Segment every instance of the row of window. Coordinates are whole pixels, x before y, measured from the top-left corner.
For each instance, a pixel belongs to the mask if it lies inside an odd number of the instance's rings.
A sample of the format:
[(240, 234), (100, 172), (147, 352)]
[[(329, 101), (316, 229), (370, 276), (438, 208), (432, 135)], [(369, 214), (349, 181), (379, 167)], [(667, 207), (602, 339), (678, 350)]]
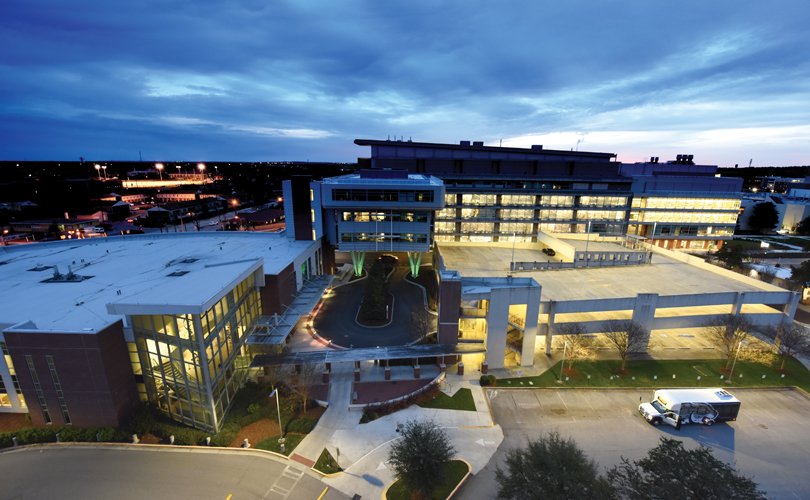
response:
[(640, 217), (640, 212), (635, 211), (631, 211), (629, 220), (641, 222), (664, 222), (687, 223), (735, 224), (737, 220), (738, 214), (734, 213), (730, 214), (729, 213), (679, 212), (641, 212), (643, 215), (643, 221)]
[[(1, 376), (0, 379), (0, 406), (11, 406), (11, 399), (15, 394), (21, 407), (26, 407), (25, 399), (22, 393), (13, 363), (9, 352), (5, 342), (0, 342), (0, 348), (4, 357), (5, 362), (9, 370), (11, 378), (12, 388), (7, 388)], [(10, 389), (12, 391), (9, 396)]]
[[(655, 228), (655, 236), (665, 238), (678, 236), (685, 237), (687, 236), (692, 237), (696, 236), (700, 237), (715, 236), (719, 237), (728, 236), (732, 236), (734, 232), (734, 227), (695, 226), (657, 225)], [(643, 231), (643, 226), (632, 225), (628, 227), (628, 234), (637, 234)], [(646, 235), (652, 234), (650, 226), (646, 226)]]
[(382, 233), (378, 234), (362, 233), (341, 233), (341, 243), (365, 243), (369, 242), (373, 243), (392, 242), (423, 243), (428, 243), (428, 236), (425, 234), (390, 234)]
[(408, 222), (427, 223), (430, 215), (426, 212), (417, 212), (413, 213), (407, 212), (343, 212), (341, 216), (342, 220), (348, 222)]
[(375, 202), (434, 202), (434, 192), (431, 190), (392, 190), (370, 189), (332, 189), (332, 201), (352, 201)]
[(738, 210), (741, 205), (741, 200), (737, 199), (714, 199), (692, 198), (651, 198), (634, 198), (632, 204), (632, 208), (671, 209), (726, 210)]
[[(509, 206), (534, 206), (537, 202), (544, 206), (574, 206), (575, 196), (541, 195), (501, 195), (500, 203), (498, 203), (496, 194), (473, 193), (475, 194), (461, 194), (462, 205), (490, 206), (494, 205)], [(579, 206), (592, 207), (622, 207), (627, 205), (628, 198), (615, 196), (579, 196)], [(445, 205), (457, 205), (457, 193), (447, 193), (445, 197)]]
[[(495, 208), (463, 208), (461, 212), (461, 219), (488, 219), (519, 220), (549, 219), (554, 220), (574, 220), (574, 210), (540, 210), (536, 210), (508, 209), (502, 209), (499, 219)], [(576, 220), (625, 220), (625, 211), (595, 210), (576, 210)], [(437, 214), (437, 220), (456, 219), (455, 209), (446, 209)]]

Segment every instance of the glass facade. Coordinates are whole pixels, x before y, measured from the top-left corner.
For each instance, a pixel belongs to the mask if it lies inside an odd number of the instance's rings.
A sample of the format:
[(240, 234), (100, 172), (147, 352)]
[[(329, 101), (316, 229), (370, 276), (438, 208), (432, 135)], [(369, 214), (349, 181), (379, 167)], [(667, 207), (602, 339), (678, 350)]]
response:
[(739, 210), (742, 201), (738, 199), (680, 198), (659, 198), (651, 197), (649, 198), (634, 198), (632, 204), (632, 208), (667, 209), (706, 210)]
[(13, 387), (7, 387), (0, 376), (0, 406), (11, 406), (11, 398), (16, 396), (21, 407), (26, 407), (26, 403), (19, 384), (13, 363), (5, 342), (0, 342), (0, 346), (6, 364), (9, 370)]
[(175, 315), (153, 315), (131, 316), (146, 397), (174, 420), (211, 432), (217, 431), (232, 404), (234, 395), (246, 376), (250, 360), (244, 344), (250, 332), (258, 320), (260, 312), (260, 300), (253, 275), (250, 275), (202, 315), (179, 314)]
[(501, 209), (501, 219), (534, 219), (534, 209)]
[(501, 205), (505, 206), (514, 205), (535, 205), (535, 195), (502, 195)]

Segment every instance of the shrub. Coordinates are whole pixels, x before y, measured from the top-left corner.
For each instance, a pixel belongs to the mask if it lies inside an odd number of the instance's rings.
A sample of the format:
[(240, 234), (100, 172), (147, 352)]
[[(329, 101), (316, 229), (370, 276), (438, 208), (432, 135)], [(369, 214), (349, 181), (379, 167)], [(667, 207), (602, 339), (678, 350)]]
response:
[(259, 412), (260, 408), (261, 408), (259, 404), (257, 403), (253, 403), (248, 406), (247, 411), (249, 414), (253, 415)]
[(27, 428), (21, 429), (15, 433), (19, 443), (20, 444), (34, 444), (41, 443), (56, 442), (55, 434), (62, 428), (47, 427), (45, 428)]
[(317, 423), (317, 419), (305, 417), (300, 417), (293, 420), (288, 423), (286, 427), (287, 432), (302, 434), (306, 434), (310, 433)]
[(130, 434), (134, 433), (140, 436), (147, 434), (152, 433), (159, 416), (158, 409), (146, 402), (140, 402), (133, 411), (128, 423), (127, 428)]
[(62, 441), (71, 442), (91, 442), (96, 441), (96, 434), (99, 430), (96, 428), (81, 428), (69, 426), (59, 429), (60, 438)]
[(480, 378), (480, 385), (483, 387), (490, 386), (494, 386), (496, 382), (496, 377), (493, 375), (482, 375)]
[(114, 441), (116, 434), (117, 429), (112, 427), (108, 427), (99, 429), (98, 440), (102, 442), (107, 442)]
[(12, 432), (2, 432), (4, 433), (0, 433), (0, 448), (5, 448), (13, 446), (13, 440), (12, 438), (14, 437)]

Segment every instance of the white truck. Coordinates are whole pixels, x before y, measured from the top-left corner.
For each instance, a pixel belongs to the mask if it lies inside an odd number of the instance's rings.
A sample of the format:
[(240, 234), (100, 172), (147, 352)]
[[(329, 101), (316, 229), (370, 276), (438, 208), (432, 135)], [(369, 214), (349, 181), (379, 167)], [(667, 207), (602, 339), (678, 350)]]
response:
[(741, 404), (739, 400), (723, 388), (707, 388), (705, 389), (664, 389), (655, 391), (652, 401), (648, 403), (641, 403), (638, 408), (639, 413), (651, 424), (657, 426), (663, 423), (677, 427), (679, 416), (682, 424), (702, 424), (710, 426), (719, 421), (733, 421), (737, 418)]

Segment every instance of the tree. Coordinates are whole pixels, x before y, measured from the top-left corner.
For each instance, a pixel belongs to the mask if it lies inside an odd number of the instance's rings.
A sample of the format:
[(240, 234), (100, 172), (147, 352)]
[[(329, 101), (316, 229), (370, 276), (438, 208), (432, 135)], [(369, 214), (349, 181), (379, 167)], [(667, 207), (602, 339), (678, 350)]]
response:
[(619, 320), (617, 321), (606, 321), (602, 323), (602, 330), (610, 347), (614, 348), (618, 353), (622, 361), (621, 371), (626, 371), (626, 361), (629, 354), (635, 352), (643, 351), (647, 346), (649, 339), (644, 327), (638, 323), (631, 320)]
[(749, 226), (750, 226), (761, 232), (766, 233), (770, 232), (773, 228), (777, 226), (779, 222), (779, 214), (774, 204), (767, 202), (763, 202), (755, 205), (752, 213), (748, 221)]
[(294, 373), (291, 379), (291, 384), (293, 391), (301, 397), (303, 410), (305, 413), (307, 410), (307, 402), (314, 386), (318, 381), (321, 376), (323, 371), (318, 364), (305, 364), (301, 366), (300, 373)]
[(765, 500), (765, 493), (758, 490), (758, 486), (753, 480), (742, 475), (731, 466), (713, 456), (711, 449), (703, 445), (694, 450), (686, 450), (681, 442), (670, 438), (662, 437), (659, 445), (649, 451), (647, 457), (631, 462), (622, 457), (622, 464), (607, 471), (607, 478), (615, 490), (615, 498), (622, 500), (685, 500), (689, 499), (718, 500), (734, 499), (739, 500)]
[(802, 235), (806, 236), (810, 235), (810, 217), (807, 217), (800, 222), (797, 226), (795, 231), (797, 235)]
[(754, 327), (753, 323), (741, 314), (736, 315), (730, 314), (714, 316), (705, 323), (704, 322), (703, 330), (708, 340), (713, 344), (721, 349), (727, 358), (726, 371), (730, 368), (736, 353), (739, 343), (746, 340)]
[(767, 338), (772, 341), (782, 359), (780, 370), (784, 370), (787, 359), (790, 355), (803, 355), (810, 354), (810, 330), (803, 326), (796, 323), (781, 322), (777, 327), (770, 327), (764, 330), (763, 334)]
[(401, 432), (401, 437), (393, 443), (387, 460), (393, 471), (395, 478), (404, 482), (408, 489), (416, 494), (416, 498), (430, 498), (435, 488), (446, 482), (446, 468), (449, 461), (455, 456), (456, 452), (447, 433), (432, 421), (428, 420), (421, 421), (411, 420), (406, 422)]
[(556, 432), (552, 432), (538, 440), (530, 440), (525, 448), (516, 448), (506, 451), (505, 470), (497, 467), (495, 472), (498, 485), (498, 499), (503, 500), (533, 499), (540, 500), (607, 499), (611, 497), (609, 485), (604, 478), (599, 477), (597, 464), (588, 458), (571, 438), (564, 439)]
[(266, 383), (270, 384), (271, 388), (275, 390), (280, 382), (288, 378), (289, 374), (289, 367), (285, 365), (270, 365), (263, 368), (264, 379)]
[(381, 262), (378, 259), (370, 268), (366, 284), (365, 294), (363, 300), (363, 317), (368, 320), (382, 321), (386, 319), (386, 309), (388, 293), (387, 283), (384, 268)]
[(424, 339), (430, 334), (436, 331), (436, 318), (425, 309), (422, 307), (418, 307), (411, 313), (410, 325), (413, 330), (418, 336), (420, 340)]
[(582, 323), (574, 322), (556, 323), (554, 326), (554, 332), (556, 336), (560, 336), (563, 341), (568, 343), (566, 350), (566, 358), (569, 362), (568, 370), (572, 369), (573, 361), (587, 359), (592, 356), (595, 341), (594, 337), (584, 336), (588, 332)]
[(719, 260), (732, 269), (737, 268), (741, 266), (746, 256), (746, 253), (740, 245), (725, 244), (719, 249), (713, 253), (713, 257)]
[(810, 286), (810, 261), (803, 261), (798, 267), (790, 266), (791, 272), (791, 277), (790, 281), (795, 285), (796, 291), (800, 291)]

